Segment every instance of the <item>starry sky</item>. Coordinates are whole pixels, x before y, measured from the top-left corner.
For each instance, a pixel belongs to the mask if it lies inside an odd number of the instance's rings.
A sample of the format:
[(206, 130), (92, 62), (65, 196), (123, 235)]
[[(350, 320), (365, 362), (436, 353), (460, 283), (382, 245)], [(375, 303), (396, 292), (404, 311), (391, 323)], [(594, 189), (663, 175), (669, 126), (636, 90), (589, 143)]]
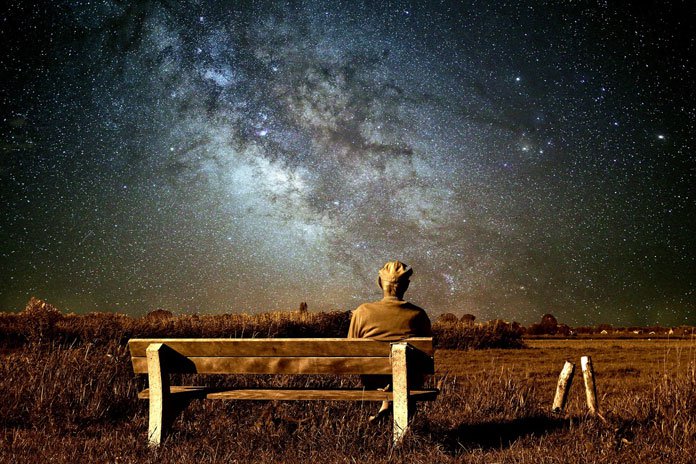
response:
[(415, 268), (408, 298), (435, 316), (447, 312), (531, 323), (549, 311), (566, 324), (696, 324), (695, 181), (696, 85), (696, 9), (691, 2), (490, 1), (448, 2), (92, 1), (10, 2), (0, 8), (0, 107), (0, 309), (20, 310), (32, 294), (71, 312), (114, 311), (139, 315), (159, 307), (182, 313), (295, 309), (305, 300), (310, 310), (347, 309), (380, 297), (375, 275), (385, 260), (399, 259)]

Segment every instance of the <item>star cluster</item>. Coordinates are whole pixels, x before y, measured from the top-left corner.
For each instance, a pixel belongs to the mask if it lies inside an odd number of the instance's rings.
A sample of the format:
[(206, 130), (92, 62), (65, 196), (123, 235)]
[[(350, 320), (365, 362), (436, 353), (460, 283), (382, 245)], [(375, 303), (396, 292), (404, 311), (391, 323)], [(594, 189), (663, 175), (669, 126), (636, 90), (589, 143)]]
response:
[(415, 268), (409, 298), (435, 315), (444, 312), (532, 322), (549, 311), (566, 323), (695, 323), (694, 185), (695, 77), (696, 20), (693, 8), (656, 2), (653, 9), (606, 3), (523, 2), (148, 2), (68, 1), (38, 6), (10, 1), (2, 13), (1, 99), (0, 220), (0, 303), (4, 309), (18, 308), (33, 294), (75, 311), (110, 310), (139, 314), (155, 308), (205, 312), (293, 309), (306, 300), (311, 309), (350, 309), (377, 296), (376, 271), (386, 260), (400, 259)]

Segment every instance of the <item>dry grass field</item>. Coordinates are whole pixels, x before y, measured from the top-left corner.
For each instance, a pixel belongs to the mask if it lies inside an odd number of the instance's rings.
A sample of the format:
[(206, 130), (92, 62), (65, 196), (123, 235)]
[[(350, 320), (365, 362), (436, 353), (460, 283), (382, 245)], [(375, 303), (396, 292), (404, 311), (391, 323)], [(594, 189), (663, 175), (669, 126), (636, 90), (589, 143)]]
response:
[[(327, 402), (250, 402), (194, 401), (173, 424), (173, 433), (159, 450), (146, 447), (147, 403), (136, 399), (137, 391), (145, 386), (145, 377), (132, 374), (128, 352), (121, 339), (109, 340), (103, 336), (90, 341), (80, 339), (7, 344), (0, 355), (0, 463), (49, 462), (190, 463), (225, 462), (333, 462), (594, 463), (695, 463), (696, 455), (696, 340), (530, 340), (523, 349), (439, 350), (436, 356), (437, 375), (431, 382), (440, 384), (442, 393), (436, 402), (423, 404), (413, 422), (413, 431), (399, 448), (392, 450), (390, 422), (371, 426), (366, 419), (377, 408), (375, 404)], [(583, 355), (593, 356), (600, 406), (606, 422), (587, 416), (578, 358)], [(578, 364), (566, 414), (559, 418), (549, 412), (556, 380), (565, 358)], [(236, 383), (275, 385), (302, 385), (310, 380), (305, 377), (224, 378), (209, 376), (203, 380), (209, 384)], [(330, 378), (321, 380), (326, 387), (346, 379)], [(159, 332), (159, 322), (148, 322)], [(6, 320), (4, 333), (12, 333)]]

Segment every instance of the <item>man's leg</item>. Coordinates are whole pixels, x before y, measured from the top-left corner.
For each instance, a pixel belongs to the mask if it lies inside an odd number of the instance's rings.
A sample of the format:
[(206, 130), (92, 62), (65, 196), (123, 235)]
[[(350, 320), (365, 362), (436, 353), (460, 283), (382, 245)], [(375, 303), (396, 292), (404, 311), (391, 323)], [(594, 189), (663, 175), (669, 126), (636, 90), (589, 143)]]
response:
[[(390, 383), (391, 381), (391, 376), (385, 375), (362, 375), (361, 380), (365, 389), (370, 390), (390, 391), (391, 387)], [(380, 408), (376, 414), (369, 417), (369, 422), (379, 422), (382, 418), (387, 416), (391, 410), (391, 402), (387, 401), (383, 401)]]
[(369, 422), (374, 423), (379, 422), (382, 418), (387, 417), (391, 409), (391, 402), (387, 401), (383, 401), (381, 407), (375, 415), (369, 417)]

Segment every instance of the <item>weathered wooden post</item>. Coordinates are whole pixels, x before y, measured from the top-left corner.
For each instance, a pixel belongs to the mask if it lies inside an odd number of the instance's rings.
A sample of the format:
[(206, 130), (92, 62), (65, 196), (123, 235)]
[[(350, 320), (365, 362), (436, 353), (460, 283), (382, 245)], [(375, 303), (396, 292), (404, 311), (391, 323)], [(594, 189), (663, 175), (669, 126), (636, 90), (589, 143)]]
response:
[(559, 414), (563, 412), (566, 404), (571, 384), (574, 376), (575, 366), (572, 362), (566, 361), (562, 370), (559, 376), (555, 395), (552, 407), (552, 412)]
[(408, 389), (409, 389), (408, 382), (407, 364), (406, 360), (408, 345), (405, 341), (398, 343), (393, 343), (391, 349), (393, 385), (393, 444), (398, 445), (408, 429), (409, 412)]
[(587, 404), (591, 415), (599, 415), (599, 411), (594, 373), (592, 364), (591, 357), (587, 356), (583, 356), (581, 359), (581, 363), (585, 388)]
[(162, 343), (153, 343), (147, 347), (146, 352), (148, 371), (149, 395), (149, 415), (148, 438), (149, 446), (158, 446), (164, 439), (166, 435), (166, 413), (165, 408), (168, 402), (170, 393), (169, 378), (168, 374), (163, 370), (161, 356), (164, 346)]

